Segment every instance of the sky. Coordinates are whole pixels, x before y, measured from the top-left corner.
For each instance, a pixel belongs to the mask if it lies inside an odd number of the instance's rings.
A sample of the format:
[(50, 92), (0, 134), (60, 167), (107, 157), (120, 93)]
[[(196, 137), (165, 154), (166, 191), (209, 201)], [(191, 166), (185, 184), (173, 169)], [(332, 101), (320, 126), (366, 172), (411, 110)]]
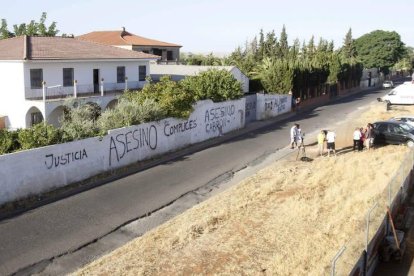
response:
[(65, 0), (16, 0), (10, 1), (0, 0), (0, 18), (5, 18), (11, 31), (14, 24), (27, 23), (33, 19), (38, 21), (43, 11), (47, 13), (47, 25), (56, 20), (60, 33), (79, 35), (98, 30), (121, 30), (123, 26), (131, 33), (149, 38), (182, 45), (181, 52), (227, 54), (257, 36), (262, 28), (265, 33), (274, 30), (278, 38), (284, 24), (291, 44), (296, 37), (301, 41), (308, 41), (313, 35), (317, 41), (321, 38), (334, 42), (336, 48), (340, 47), (348, 30), (352, 29), (353, 39), (375, 30), (396, 31), (407, 46), (414, 46), (414, 0), (391, 1), (351, 0), (342, 1), (328, 0), (297, 1), (286, 0), (282, 1), (272, 0), (169, 0), (146, 1), (136, 0)]

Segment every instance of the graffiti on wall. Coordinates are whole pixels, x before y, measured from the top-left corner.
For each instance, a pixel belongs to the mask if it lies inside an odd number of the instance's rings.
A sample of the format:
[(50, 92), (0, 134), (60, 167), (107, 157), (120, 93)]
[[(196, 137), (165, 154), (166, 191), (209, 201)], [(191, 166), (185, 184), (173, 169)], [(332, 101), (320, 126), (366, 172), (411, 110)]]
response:
[(87, 153), (85, 149), (81, 149), (81, 150), (60, 155), (50, 154), (45, 155), (45, 166), (49, 169), (55, 168), (60, 166), (64, 166), (69, 164), (83, 159), (88, 158)]
[(205, 125), (206, 123), (205, 129), (206, 133), (215, 132), (219, 131), (221, 133), (223, 128), (227, 126), (226, 125), (231, 123), (231, 119), (234, 119), (235, 110), (235, 106), (236, 105), (232, 104), (226, 106), (214, 108), (205, 111)]
[(271, 111), (279, 113), (284, 111), (285, 109), (286, 111), (286, 105), (288, 101), (288, 97), (286, 96), (280, 96), (276, 98), (266, 98), (265, 101), (265, 112), (270, 111)]
[(148, 148), (154, 151), (157, 147), (158, 139), (157, 129), (155, 125), (150, 125), (150, 126), (133, 129), (125, 133), (121, 133), (110, 137), (109, 154), (109, 165), (111, 166), (112, 162), (114, 161), (118, 162), (125, 157), (128, 153), (144, 148)]
[(189, 120), (175, 124), (171, 125), (168, 120), (166, 122), (165, 120), (164, 131), (164, 135), (168, 137), (169, 136), (175, 135), (175, 134), (189, 131), (197, 127), (197, 123), (196, 120)]
[(256, 114), (256, 105), (257, 105), (256, 101), (251, 101), (253, 102), (246, 102), (246, 107), (245, 105), (246, 113), (246, 117), (250, 117), (252, 114)]

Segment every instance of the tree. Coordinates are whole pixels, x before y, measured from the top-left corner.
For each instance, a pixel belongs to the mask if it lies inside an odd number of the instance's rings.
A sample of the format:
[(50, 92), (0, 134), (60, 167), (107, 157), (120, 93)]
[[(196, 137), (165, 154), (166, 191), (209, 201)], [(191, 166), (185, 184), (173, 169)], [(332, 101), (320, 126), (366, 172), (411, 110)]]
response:
[(352, 29), (350, 28), (347, 33), (345, 37), (343, 46), (341, 50), (341, 53), (344, 60), (349, 62), (351, 63), (355, 63), (356, 61), (357, 56), (357, 52), (356, 48), (354, 44), (354, 41), (352, 37)]
[(27, 24), (23, 23), (18, 25), (17, 24), (13, 25), (13, 28), (14, 32), (13, 36), (17, 36), (26, 35), (26, 25)]
[(312, 34), (312, 36), (308, 43), (307, 50), (307, 58), (308, 56), (311, 60), (314, 56), (315, 52), (316, 49), (315, 48), (314, 36)]
[(259, 38), (258, 53), (257, 60), (262, 60), (264, 56), (265, 47), (264, 36), (263, 29), (261, 29), (259, 34)]
[(35, 20), (31, 20), (27, 25), (26, 23), (16, 24), (13, 25), (13, 32), (9, 32), (7, 28), (7, 21), (4, 19), (2, 19), (0, 30), (0, 39), (4, 39), (6, 38), (24, 35), (35, 36), (56, 36), (59, 31), (56, 27), (57, 27), (56, 22), (52, 22), (49, 26), (46, 26), (45, 21), (46, 23), (47, 13), (43, 12), (40, 19), (38, 24)]
[(333, 53), (334, 51), (334, 43), (332, 39), (329, 43), (328, 48), (328, 50), (327, 48), (328, 52)]
[(293, 84), (293, 69), (291, 65), (288, 60), (284, 59), (278, 59), (267, 57), (257, 66), (255, 73), (254, 71), (254, 76), (258, 78), (261, 82), (266, 91), (270, 93), (281, 94), (286, 94), (292, 90)]
[(230, 65), (238, 67), (245, 75), (250, 77), (253, 70), (256, 65), (257, 62), (255, 56), (248, 51), (248, 49), (244, 49), (243, 51), (241, 47), (239, 47), (229, 55), (226, 59), (225, 64)]
[(7, 23), (8, 22), (4, 19), (1, 20), (0, 33), (0, 39), (5, 39), (13, 36), (13, 34), (12, 33), (8, 31)]
[(358, 55), (362, 62), (365, 68), (380, 68), (381, 71), (387, 74), (390, 68), (399, 60), (405, 56), (406, 50), (404, 44), (401, 40), (400, 35), (394, 31), (392, 32), (380, 30), (377, 30), (370, 33), (366, 34), (355, 40), (355, 44)]
[(332, 53), (330, 59), (330, 63), (328, 81), (330, 83), (336, 83), (341, 72), (341, 65), (340, 56), (336, 53)]
[(276, 37), (274, 30), (266, 34), (265, 47), (265, 52), (264, 57), (274, 57), (279, 51), (279, 44)]
[(283, 58), (287, 58), (289, 52), (288, 37), (286, 31), (285, 25), (284, 24), (281, 32), (279, 41), (280, 49), (280, 56)]
[(292, 47), (290, 47), (289, 52), (289, 57), (287, 57), (291, 60), (296, 60), (298, 58), (300, 51), (300, 43), (299, 39), (295, 39), (293, 43)]

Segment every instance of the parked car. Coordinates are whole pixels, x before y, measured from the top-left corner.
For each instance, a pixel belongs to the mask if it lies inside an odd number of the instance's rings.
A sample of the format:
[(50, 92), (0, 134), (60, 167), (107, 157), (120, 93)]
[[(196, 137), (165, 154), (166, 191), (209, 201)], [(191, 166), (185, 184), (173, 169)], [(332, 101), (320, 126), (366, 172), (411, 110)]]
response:
[(406, 123), (397, 121), (380, 121), (374, 123), (374, 144), (405, 144), (410, 147), (414, 147), (414, 127)]
[(393, 82), (391, 81), (384, 81), (382, 85), (382, 87), (386, 89), (393, 88), (394, 86)]
[(384, 96), (382, 98), (378, 98), (379, 101), (388, 102), (386, 103), (393, 104), (414, 104), (414, 84), (402, 84), (393, 89)]
[(406, 115), (404, 116), (394, 117), (390, 119), (390, 121), (394, 121), (403, 122), (408, 124), (414, 127), (414, 115)]

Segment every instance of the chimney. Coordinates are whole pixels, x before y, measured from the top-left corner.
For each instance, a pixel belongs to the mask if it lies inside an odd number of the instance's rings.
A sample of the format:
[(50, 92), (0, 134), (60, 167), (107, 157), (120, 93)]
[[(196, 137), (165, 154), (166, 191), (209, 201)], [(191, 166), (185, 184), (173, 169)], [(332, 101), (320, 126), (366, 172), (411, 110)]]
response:
[(122, 27), (123, 32), (125, 32), (125, 27)]

